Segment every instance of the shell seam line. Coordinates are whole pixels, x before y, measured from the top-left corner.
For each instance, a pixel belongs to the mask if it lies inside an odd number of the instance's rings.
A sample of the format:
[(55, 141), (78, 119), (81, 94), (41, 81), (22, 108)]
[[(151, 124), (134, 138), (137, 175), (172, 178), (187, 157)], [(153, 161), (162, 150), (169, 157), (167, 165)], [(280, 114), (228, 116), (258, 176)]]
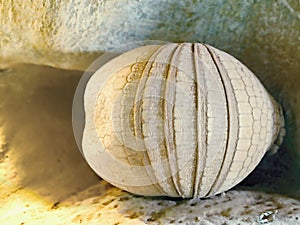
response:
[[(230, 81), (228, 85), (229, 85), (233, 91), (233, 96), (236, 104), (234, 106), (235, 111), (232, 112), (231, 115), (235, 113), (236, 117), (236, 120), (232, 120), (232, 124), (234, 122), (236, 122), (236, 128), (237, 126), (236, 135), (236, 140), (234, 141), (234, 145), (233, 149), (236, 151), (233, 151), (231, 159), (229, 165), (227, 172), (226, 170), (226, 175), (224, 175), (224, 181), (227, 178), (230, 171), (231, 165), (232, 167), (234, 157), (235, 157), (238, 140), (239, 134), (239, 120), (238, 115), (239, 117), (237, 102), (234, 92), (234, 89)], [(220, 60), (219, 63), (219, 64), (223, 66), (224, 68), (224, 66)], [(228, 78), (230, 79), (228, 75), (227, 69), (226, 71), (225, 69)], [(230, 114), (228, 114), (228, 119), (230, 116)], [(219, 184), (218, 188), (222, 185), (220, 184)], [(218, 64), (217, 60), (216, 61)], [(228, 109), (229, 111), (229, 106)], [(227, 187), (226, 189), (228, 189)]]
[[(142, 130), (142, 120), (140, 117), (143, 116), (140, 114), (141, 104), (141, 97), (137, 96), (139, 89), (140, 88), (137, 88), (135, 95), (134, 105), (136, 109), (135, 111), (134, 109), (134, 113), (138, 113), (138, 115), (134, 115), (134, 120), (135, 134), (136, 136), (139, 132), (144, 139), (144, 136)], [(155, 54), (161, 49), (160, 47), (158, 51), (157, 49), (149, 58), (143, 69), (142, 74), (137, 87), (143, 88), (140, 90), (140, 94), (143, 95), (144, 93), (145, 85), (148, 79), (148, 75), (144, 78), (145, 80), (143, 84), (143, 87), (140, 86), (144, 76), (145, 72), (147, 72), (146, 70), (150, 71), (152, 64), (149, 69), (147, 66), (152, 57), (156, 55)], [(167, 194), (163, 189), (159, 183), (154, 183), (156, 184), (153, 184), (157, 190), (161, 192), (163, 194), (167, 195)], [(149, 155), (146, 150), (145, 154), (142, 154), (146, 157), (143, 157), (149, 165), (151, 165), (151, 161)], [(140, 124), (137, 124), (136, 117), (136, 116), (140, 118), (140, 119), (139, 118)], [(136, 128), (139, 126), (140, 126), (140, 131)], [(152, 172), (154, 177), (155, 177), (155, 174), (153, 170)], [(137, 101), (139, 99), (138, 103)], [(137, 102), (137, 106), (136, 103), (136, 101)], [(141, 147), (140, 144), (139, 147)], [(147, 174), (149, 174), (148, 171)]]
[[(198, 183), (198, 174), (200, 165), (198, 165), (199, 161), (199, 153), (198, 134), (198, 120), (196, 117), (196, 125), (195, 125), (197, 141), (196, 140), (195, 156), (195, 160), (194, 160), (196, 167), (196, 171), (194, 171), (194, 183), (193, 198), (195, 198), (197, 197), (199, 188)], [(195, 98), (195, 102), (196, 114), (198, 117), (198, 106), (199, 108), (198, 99), (198, 81), (197, 77), (198, 72), (196, 66), (196, 58), (195, 60), (196, 54), (195, 44), (192, 44), (193, 60), (193, 68), (195, 72), (195, 92), (194, 90)]]
[[(170, 135), (168, 134), (170, 133), (166, 132), (166, 128), (164, 124), (164, 126), (165, 140), (164, 138), (167, 153), (168, 157), (169, 164), (169, 168), (171, 173), (171, 179), (175, 190), (179, 197), (180, 195), (181, 197), (181, 193), (179, 188), (177, 184), (173, 175), (176, 175), (173, 170), (172, 163), (176, 163), (177, 162), (170, 161), (171, 151), (169, 144), (167, 144), (168, 140), (170, 143), (170, 140), (174, 141), (174, 128), (172, 133), (168, 139), (166, 139), (166, 135)], [(168, 104), (166, 104), (166, 99), (169, 100), (168, 97), (168, 89), (167, 91), (169, 78), (171, 67), (172, 69), (172, 60), (176, 52), (178, 47), (176, 46), (170, 58), (170, 62), (168, 71), (166, 77), (165, 87), (165, 91), (163, 111), (163, 114), (165, 117), (169, 110), (167, 110), (168, 106)], [(173, 107), (175, 99), (173, 97), (172, 108), (171, 115), (167, 120), (167, 128), (169, 128), (170, 124), (173, 126), (174, 126), (173, 122), (173, 118), (174, 112)], [(173, 153), (175, 157), (175, 146), (173, 142)], [(175, 81), (170, 81), (173, 82)]]
[[(198, 78), (202, 78), (203, 91), (204, 98), (202, 104), (200, 105), (203, 105), (203, 111), (201, 115), (200, 114), (203, 124), (203, 128), (205, 129), (200, 129), (201, 134), (200, 134), (202, 139), (203, 138), (204, 140), (199, 141), (199, 134), (197, 134), (198, 140), (198, 144), (201, 143), (206, 143), (201, 145), (203, 153), (202, 157), (201, 162), (203, 162), (202, 170), (200, 170), (200, 168), (201, 164), (198, 164), (200, 172), (201, 172), (201, 176), (199, 176), (199, 181), (197, 185), (197, 188), (198, 190), (196, 194), (198, 196), (201, 190), (200, 186), (201, 186), (203, 180), (204, 170), (206, 165), (207, 147), (207, 138), (206, 134), (207, 130), (207, 107), (206, 102), (207, 100), (205, 90), (206, 92), (206, 83), (204, 79), (204, 75), (203, 73), (203, 77), (196, 77)], [(200, 48), (197, 48), (195, 49), (198, 54), (198, 58), (200, 55), (198, 51), (200, 51)], [(200, 81), (200, 80), (197, 79), (197, 86)], [(198, 109), (197, 116), (199, 117), (198, 112), (199, 114), (199, 107)], [(199, 124), (198, 118), (197, 118), (198, 126)], [(195, 65), (197, 69), (197, 64), (195, 64)], [(200, 61), (201, 63), (201, 58)]]
[[(180, 180), (179, 167), (177, 157), (177, 147), (175, 143), (176, 143), (176, 137), (175, 126), (174, 119), (172, 116), (172, 129), (174, 132), (174, 138), (173, 138), (175, 150), (174, 153), (175, 153), (176, 161), (175, 163), (177, 168), (176, 169), (176, 173), (174, 174), (176, 177), (178, 182), (176, 186), (177, 190), (182, 198), (183, 196), (183, 192), (181, 186)], [(176, 80), (178, 73), (177, 67), (175, 67), (174, 73), (175, 71), (174, 82), (174, 100), (174, 104), (176, 100)], [(182, 48), (182, 44), (178, 44), (178, 47), (176, 49), (178, 52), (176, 56), (178, 60), (180, 57), (178, 56), (183, 47)], [(175, 108), (173, 105), (172, 110), (172, 115), (175, 115), (175, 111), (174, 113)]]
[(225, 151), (223, 157), (222, 163), (219, 170), (217, 175), (212, 185), (207, 194), (208, 195), (210, 195), (218, 180), (221, 174), (221, 172), (223, 168), (227, 153), (229, 143), (230, 131), (230, 119), (229, 108), (228, 95), (226, 91), (225, 84), (225, 83), (221, 74), (220, 68), (218, 66), (217, 62), (213, 53), (207, 45), (203, 44), (211, 56), (213, 62), (217, 70), (224, 90), (226, 104), (227, 116), (227, 128), (228, 126), (227, 135), (225, 149)]

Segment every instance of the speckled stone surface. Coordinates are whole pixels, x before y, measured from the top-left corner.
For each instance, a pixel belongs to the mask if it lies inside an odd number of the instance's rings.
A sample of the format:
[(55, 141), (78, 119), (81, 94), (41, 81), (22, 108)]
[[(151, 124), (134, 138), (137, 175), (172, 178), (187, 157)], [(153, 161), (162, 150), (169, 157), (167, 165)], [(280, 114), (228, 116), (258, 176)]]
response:
[(275, 59), (282, 59), (282, 57), (293, 56), (292, 64), (296, 63), (299, 56), (299, 36), (300, 6), (298, 1), (292, 0), (278, 0), (274, 1), (252, 0), (211, 1), (207, 0), (196, 1), (190, 0), (186, 1), (160, 0), (139, 0), (135, 1), (125, 0), (103, 0), (99, 1), (87, 0), (64, 1), (40, 0), (33, 0), (29, 2), (18, 2), (11, 0), (4, 0), (0, 7), (0, 31), (1, 63), (12, 61), (21, 61), (37, 63), (51, 64), (62, 67), (84, 68), (93, 57), (91, 53), (101, 53), (113, 47), (133, 41), (152, 39), (171, 41), (205, 42), (221, 49), (228, 51), (242, 60), (247, 59), (250, 66), (257, 61), (264, 64), (270, 63)]

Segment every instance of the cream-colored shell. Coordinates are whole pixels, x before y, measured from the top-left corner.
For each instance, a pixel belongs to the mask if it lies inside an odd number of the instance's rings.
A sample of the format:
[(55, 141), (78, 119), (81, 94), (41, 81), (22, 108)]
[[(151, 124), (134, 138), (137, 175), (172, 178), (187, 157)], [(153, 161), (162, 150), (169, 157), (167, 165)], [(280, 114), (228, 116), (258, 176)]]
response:
[(207, 197), (226, 191), (241, 181), (253, 170), (277, 138), (283, 125), (279, 107), (269, 95), (260, 82), (241, 62), (224, 52), (205, 44), (192, 44), (188, 43), (178, 44), (171, 43), (162, 46), (154, 45), (140, 47), (118, 56), (101, 67), (90, 79), (85, 89), (84, 104), (86, 119), (82, 143), (83, 153), (87, 161), (99, 176), (116, 186), (133, 193), (149, 196), (196, 197)]

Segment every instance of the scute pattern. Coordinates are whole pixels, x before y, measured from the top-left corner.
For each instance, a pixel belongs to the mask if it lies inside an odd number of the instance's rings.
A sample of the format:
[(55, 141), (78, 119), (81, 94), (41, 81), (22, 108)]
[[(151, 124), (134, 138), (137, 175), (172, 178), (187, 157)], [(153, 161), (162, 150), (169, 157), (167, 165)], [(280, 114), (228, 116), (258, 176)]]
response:
[(109, 62), (99, 69), (87, 84), (85, 96), (86, 124), (83, 136), (83, 152), (89, 164), (100, 176), (116, 186), (137, 194), (154, 196), (191, 197), (207, 197), (226, 191), (241, 181), (252, 171), (279, 135), (281, 140), (276, 142), (277, 147), (282, 139), (284, 124), (280, 108), (264, 88), (255, 75), (240, 62), (226, 53), (205, 44), (192, 43), (172, 44), (160, 46), (144, 46), (125, 53)]

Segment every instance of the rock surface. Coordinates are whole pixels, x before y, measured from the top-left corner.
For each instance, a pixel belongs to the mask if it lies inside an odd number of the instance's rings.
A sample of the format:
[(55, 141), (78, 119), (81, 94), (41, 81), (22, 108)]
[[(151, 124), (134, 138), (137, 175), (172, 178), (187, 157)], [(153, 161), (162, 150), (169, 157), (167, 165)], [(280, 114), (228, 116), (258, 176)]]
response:
[[(256, 224), (261, 213), (268, 211), (274, 212), (274, 224), (298, 224), (300, 203), (298, 199), (300, 195), (300, 127), (300, 63), (300, 2), (293, 0), (264, 1), (260, 0), (181, 1), (161, 0), (146, 1), (112, 0), (95, 1), (91, 0), (58, 1), (46, 0), (19, 1), (5, 0), (0, 3), (0, 180), (0, 224), (119, 224), (223, 224)], [(134, 40), (157, 39), (171, 41), (205, 42), (226, 51), (239, 59), (257, 75), (268, 90), (283, 107), (287, 124), (287, 135), (283, 145), (275, 156), (265, 157), (258, 168), (241, 184), (251, 191), (237, 189), (215, 198), (196, 202), (193, 207), (189, 201), (153, 199), (137, 197), (118, 190), (99, 180), (82, 159), (73, 139), (71, 124), (71, 108), (74, 91), (82, 73), (71, 69), (84, 71), (95, 58), (114, 47)], [(43, 66), (35, 66), (27, 64), (13, 64), (17, 62), (50, 65), (71, 70), (61, 70)], [(271, 191), (279, 194), (265, 194)]]
[(222, 0), (213, 2), (205, 0), (197, 1), (191, 0), (187, 1), (157, 0), (150, 1), (144, 0), (131, 1), (127, 0), (102, 0), (98, 1), (90, 0), (59, 1), (47, 0), (33, 0), (29, 2), (18, 2), (11, 0), (4, 0), (0, 7), (0, 46), (1, 50), (0, 55), (2, 65), (6, 63), (20, 61), (42, 64), (55, 65), (61, 67), (85, 69), (94, 57), (111, 48), (133, 41), (152, 39), (171, 41), (205, 42), (230, 53), (251, 65), (272, 63), (276, 60), (287, 62), (287, 58), (293, 58), (291, 64), (295, 64), (300, 57), (299, 48), (299, 37), (300, 5), (298, 1), (288, 0), (265, 1), (261, 0), (236, 0), (228, 1)]

